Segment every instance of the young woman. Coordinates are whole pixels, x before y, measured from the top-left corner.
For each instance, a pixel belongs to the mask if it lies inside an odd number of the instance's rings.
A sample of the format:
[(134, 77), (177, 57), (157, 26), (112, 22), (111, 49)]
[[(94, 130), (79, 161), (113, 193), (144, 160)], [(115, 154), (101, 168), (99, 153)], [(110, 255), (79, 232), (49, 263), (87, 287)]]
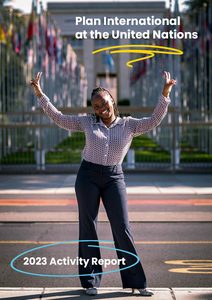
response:
[[(79, 257), (89, 260), (87, 267), (79, 265), (79, 274), (84, 276), (80, 276), (80, 280), (83, 287), (88, 295), (96, 295), (101, 279), (101, 274), (97, 275), (92, 274), (103, 272), (101, 265), (91, 264), (91, 257), (100, 258), (100, 252), (98, 247), (88, 247), (89, 244), (98, 245), (98, 239), (96, 231), (96, 227), (98, 211), (101, 198), (109, 219), (116, 248), (136, 254), (135, 246), (129, 225), (127, 205), (126, 188), (121, 164), (127, 152), (134, 137), (147, 132), (159, 125), (167, 112), (168, 104), (170, 103), (169, 94), (176, 81), (171, 78), (169, 72), (164, 72), (165, 82), (162, 93), (151, 117), (138, 119), (130, 117), (120, 118), (116, 104), (110, 92), (104, 88), (100, 87), (93, 90), (91, 97), (92, 106), (95, 114), (85, 116), (71, 115), (64, 115), (53, 106), (48, 98), (42, 91), (40, 84), (41, 72), (39, 72), (35, 79), (31, 79), (31, 84), (43, 110), (58, 126), (71, 131), (80, 131), (85, 133), (86, 138), (86, 142), (82, 157), (83, 159), (77, 175), (75, 187), (79, 211), (79, 240), (90, 240), (93, 242), (79, 242)], [(140, 262), (132, 267), (121, 271), (121, 276), (123, 288), (131, 288), (133, 292), (138, 290), (141, 296), (152, 296), (153, 292), (147, 289), (146, 277), (144, 271)], [(124, 264), (119, 267), (124, 267), (132, 265), (135, 261), (132, 255), (117, 251), (117, 257), (124, 260)]]

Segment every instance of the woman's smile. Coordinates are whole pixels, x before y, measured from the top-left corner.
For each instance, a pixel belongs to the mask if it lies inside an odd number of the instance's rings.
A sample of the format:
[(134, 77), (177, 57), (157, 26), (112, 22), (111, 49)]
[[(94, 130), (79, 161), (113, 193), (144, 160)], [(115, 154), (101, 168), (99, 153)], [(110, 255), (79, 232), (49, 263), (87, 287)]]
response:
[(96, 96), (93, 100), (92, 105), (96, 115), (106, 121), (107, 119), (111, 121), (111, 123), (114, 119), (115, 118), (114, 111), (113, 103), (110, 96), (108, 94), (102, 93), (100, 95)]
[(107, 109), (105, 110), (99, 114), (103, 115), (101, 116), (109, 116), (110, 112), (110, 109)]

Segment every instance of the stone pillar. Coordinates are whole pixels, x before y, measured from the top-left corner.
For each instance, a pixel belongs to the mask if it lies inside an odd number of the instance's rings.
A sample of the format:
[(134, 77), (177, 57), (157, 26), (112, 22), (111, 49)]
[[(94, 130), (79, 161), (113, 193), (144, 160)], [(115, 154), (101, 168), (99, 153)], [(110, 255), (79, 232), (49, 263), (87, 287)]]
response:
[(83, 42), (83, 64), (84, 64), (87, 77), (88, 86), (87, 89), (87, 98), (90, 99), (90, 96), (93, 89), (95, 85), (95, 75), (94, 60), (94, 56), (92, 53), (92, 52), (94, 49), (94, 40), (90, 39), (84, 39)]
[[(129, 69), (126, 65), (126, 62), (130, 60), (130, 54), (128, 53), (122, 53), (120, 54), (119, 55), (119, 61), (118, 80), (118, 88), (119, 86), (118, 95), (118, 100), (124, 99), (125, 98), (129, 99), (130, 97), (130, 67)], [(124, 44), (128, 44), (130, 43), (129, 40), (120, 40), (120, 45)]]

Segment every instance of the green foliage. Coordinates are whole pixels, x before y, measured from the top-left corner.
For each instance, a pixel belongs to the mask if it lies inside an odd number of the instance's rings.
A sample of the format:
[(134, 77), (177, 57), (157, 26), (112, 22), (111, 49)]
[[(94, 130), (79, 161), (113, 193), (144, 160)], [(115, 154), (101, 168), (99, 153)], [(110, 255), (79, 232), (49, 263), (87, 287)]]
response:
[(54, 163), (52, 164), (61, 163), (80, 163), (81, 159), (81, 153), (84, 147), (85, 143), (85, 137), (83, 133), (72, 133), (71, 136), (65, 139), (55, 147), (55, 151), (49, 151), (46, 155), (46, 163)]
[(131, 148), (136, 149), (134, 150), (139, 149), (141, 150), (142, 149), (148, 148), (148, 149), (150, 148), (156, 150), (162, 150), (161, 146), (152, 140), (152, 139), (145, 135), (141, 135), (133, 139), (131, 146)]
[(56, 164), (73, 163), (80, 163), (81, 159), (81, 150), (77, 149), (79, 150), (75, 149), (77, 150), (73, 150), (55, 151), (49, 151), (46, 155), (46, 163), (52, 164)]
[(187, 142), (186, 141), (182, 141), (181, 146), (181, 157), (180, 161), (183, 162), (212, 162), (212, 155), (199, 150), (198, 148), (191, 145)]
[(72, 149), (72, 150), (77, 149), (83, 149), (85, 144), (85, 137), (83, 133), (72, 133), (71, 137), (69, 137), (65, 139), (55, 147), (55, 149), (59, 149), (63, 150)]
[(181, 159), (180, 161), (184, 163), (187, 162), (191, 162), (189, 163), (196, 162), (210, 162), (211, 164), (212, 160), (212, 156), (211, 154), (203, 153), (205, 152), (201, 152), (197, 151), (199, 152), (182, 152), (181, 155)]
[[(47, 152), (45, 158), (47, 164), (51, 164), (80, 163), (81, 159), (81, 154), (84, 147), (85, 142), (85, 138), (83, 133), (72, 133), (71, 137), (66, 138), (60, 143), (52, 150)], [(165, 150), (158, 144), (146, 135), (142, 135), (135, 138), (132, 143), (132, 147), (135, 151), (135, 158), (136, 162), (170, 162), (171, 156), (169, 152)], [(23, 149), (6, 155), (2, 158), (0, 162), (5, 165), (10, 164), (35, 164), (33, 145), (29, 144)], [(212, 155), (202, 152), (188, 144), (186, 141), (181, 144), (181, 162), (184, 163), (188, 162), (192, 163), (199, 162), (212, 163)]]
[(170, 160), (171, 158), (169, 153), (165, 151), (157, 151), (157, 152), (149, 150), (139, 150), (135, 151), (135, 161), (138, 162), (170, 162)]
[(162, 147), (146, 135), (142, 135), (137, 137), (133, 140), (131, 148), (135, 149), (135, 160), (138, 162), (169, 162), (170, 160), (170, 153), (162, 148)]
[(35, 164), (34, 153), (35, 152), (29, 151), (19, 151), (8, 154), (1, 159), (0, 163), (5, 165), (12, 164)]

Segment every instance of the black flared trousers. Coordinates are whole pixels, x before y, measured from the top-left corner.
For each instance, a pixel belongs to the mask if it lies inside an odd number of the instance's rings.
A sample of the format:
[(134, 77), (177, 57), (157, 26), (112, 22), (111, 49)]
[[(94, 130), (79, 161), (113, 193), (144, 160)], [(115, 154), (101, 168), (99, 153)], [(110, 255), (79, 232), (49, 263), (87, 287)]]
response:
[[(137, 255), (136, 252), (134, 243), (129, 226), (127, 202), (125, 181), (121, 165), (105, 166), (91, 163), (83, 160), (77, 175), (75, 187), (79, 210), (79, 240), (98, 240), (96, 229), (99, 206), (101, 198), (111, 226), (115, 247)], [(90, 259), (86, 269), (84, 265), (79, 265), (79, 275), (90, 274), (85, 276), (79, 276), (83, 288), (95, 287), (99, 287), (101, 279), (101, 275), (91, 275), (94, 273), (101, 273), (103, 268), (99, 265), (92, 265), (92, 256), (98, 259), (101, 257), (99, 247), (87, 247), (92, 244), (99, 246), (98, 242), (79, 242), (79, 258)], [(146, 278), (140, 261), (136, 265), (128, 269), (121, 271), (121, 276), (123, 288), (146, 288)], [(122, 267), (130, 266), (135, 263), (136, 258), (129, 254), (117, 251), (118, 258), (125, 258), (125, 265), (119, 266)]]

